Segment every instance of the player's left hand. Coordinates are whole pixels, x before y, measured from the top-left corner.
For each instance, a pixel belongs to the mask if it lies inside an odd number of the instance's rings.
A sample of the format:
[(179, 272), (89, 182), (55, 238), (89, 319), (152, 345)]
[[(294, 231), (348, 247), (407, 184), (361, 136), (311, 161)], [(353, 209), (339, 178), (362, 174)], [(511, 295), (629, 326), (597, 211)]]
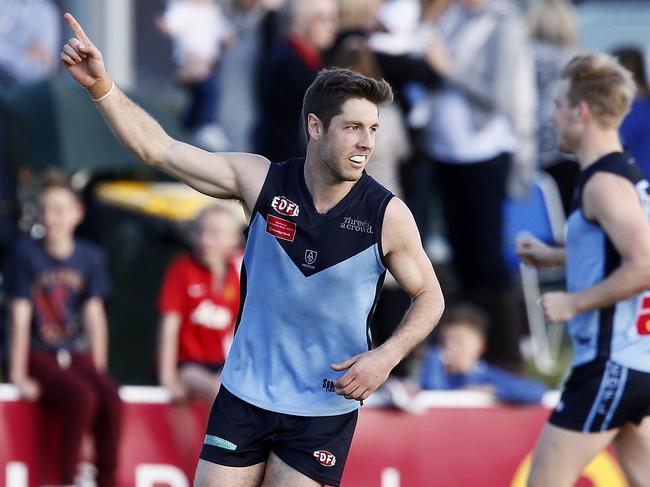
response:
[(546, 320), (550, 323), (558, 323), (567, 321), (573, 318), (577, 313), (575, 303), (572, 295), (565, 292), (550, 292), (543, 294), (540, 300), (540, 305), (544, 313)]
[(343, 362), (336, 364), (332, 364), (331, 368), (336, 371), (348, 370), (346, 374), (334, 381), (335, 392), (349, 399), (361, 401), (366, 400), (379, 386), (385, 382), (394, 365), (381, 349), (376, 349), (357, 355)]

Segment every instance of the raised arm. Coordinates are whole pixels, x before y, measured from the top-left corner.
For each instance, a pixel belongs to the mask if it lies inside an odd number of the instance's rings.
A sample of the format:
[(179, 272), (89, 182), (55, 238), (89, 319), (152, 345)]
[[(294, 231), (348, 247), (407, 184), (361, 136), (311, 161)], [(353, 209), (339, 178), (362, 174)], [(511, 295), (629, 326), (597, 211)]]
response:
[(75, 36), (64, 45), (60, 57), (64, 65), (75, 81), (88, 90), (98, 109), (122, 145), (144, 162), (161, 170), (206, 194), (221, 198), (234, 198), (242, 200), (250, 210), (254, 205), (263, 184), (270, 162), (262, 156), (242, 153), (211, 153), (174, 139), (168, 135), (156, 121), (132, 101), (115, 85), (106, 71), (101, 53), (94, 45), (71, 14), (66, 13), (64, 17)]
[(351, 358), (341, 364), (333, 364), (332, 368), (338, 371), (348, 369), (347, 373), (335, 382), (336, 392), (350, 399), (364, 400), (385, 381), (392, 369), (419, 343), (429, 334), (439, 319), (444, 308), (444, 301), (441, 289), (429, 259), (424, 251), (416, 225), (411, 212), (401, 200), (393, 197), (386, 210), (382, 232), (382, 244), (388, 268), (398, 283), (411, 297), (412, 303), (404, 318), (390, 338), (378, 348)]

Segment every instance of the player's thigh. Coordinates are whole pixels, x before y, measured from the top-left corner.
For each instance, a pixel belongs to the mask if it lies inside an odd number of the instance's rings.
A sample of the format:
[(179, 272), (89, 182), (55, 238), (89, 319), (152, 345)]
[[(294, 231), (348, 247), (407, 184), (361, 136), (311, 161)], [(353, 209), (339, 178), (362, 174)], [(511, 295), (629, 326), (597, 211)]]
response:
[(528, 487), (572, 487), (588, 463), (613, 440), (617, 433), (618, 429), (594, 433), (584, 433), (558, 427), (547, 423), (538, 441), (533, 457), (530, 475), (528, 481)]
[(322, 487), (323, 484), (308, 477), (294, 469), (282, 460), (275, 454), (271, 452), (267, 461), (266, 466), (263, 487)]
[(650, 487), (650, 416), (646, 416), (639, 425), (628, 423), (623, 426), (614, 440), (614, 444), (617, 454), (619, 462), (625, 473), (631, 487)]
[(260, 463), (255, 465), (244, 467), (233, 467), (221, 465), (204, 460), (199, 460), (194, 481), (194, 487), (259, 487), (262, 483), (264, 477), (265, 463)]

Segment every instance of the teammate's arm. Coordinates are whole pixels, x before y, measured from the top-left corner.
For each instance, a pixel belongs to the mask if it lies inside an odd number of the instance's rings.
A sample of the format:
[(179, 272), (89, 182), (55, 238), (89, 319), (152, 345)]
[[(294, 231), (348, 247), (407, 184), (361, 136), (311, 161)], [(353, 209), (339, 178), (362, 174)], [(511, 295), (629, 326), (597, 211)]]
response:
[(565, 266), (566, 259), (564, 246), (551, 246), (534, 237), (525, 237), (517, 240), (516, 245), (516, 255), (525, 263), (539, 267), (548, 268), (561, 267)]
[(102, 115), (122, 145), (143, 161), (165, 172), (204, 193), (216, 197), (241, 199), (251, 210), (260, 191), (270, 163), (264, 157), (252, 154), (234, 153), (211, 153), (176, 140), (169, 136), (156, 121), (127, 97), (112, 81), (106, 71), (100, 51), (96, 48), (72, 15), (65, 13), (65, 19), (76, 35), (64, 45), (60, 57), (71, 76), (90, 93)]
[(28, 400), (37, 400), (40, 394), (39, 384), (28, 376), (28, 358), (30, 342), (30, 331), (33, 308), (31, 303), (28, 299), (20, 298), (16, 298), (9, 301), (9, 323), (11, 335), (10, 339), (9, 358), (9, 379), (18, 389), (21, 396)]
[(398, 283), (411, 297), (412, 303), (404, 318), (390, 338), (378, 348), (351, 358), (341, 364), (335, 364), (331, 367), (337, 371), (348, 369), (347, 373), (335, 382), (336, 392), (350, 399), (364, 400), (385, 381), (391, 371), (411, 350), (429, 334), (439, 319), (444, 308), (444, 301), (440, 286), (430, 261), (422, 247), (419, 233), (411, 212), (401, 200), (393, 198), (389, 203), (385, 213), (382, 234), (382, 244), (388, 268)]
[(100, 372), (105, 372), (107, 368), (108, 344), (108, 331), (107, 320), (103, 300), (99, 297), (92, 297), (84, 303), (82, 311), (83, 323), (88, 337), (91, 356), (96, 369)]
[(550, 322), (561, 322), (572, 318), (578, 313), (605, 307), (626, 299), (650, 287), (650, 224), (633, 186), (625, 179), (616, 175), (602, 172), (594, 175), (586, 184), (583, 195), (583, 209), (586, 217), (600, 225), (621, 257), (621, 265), (605, 279), (593, 287), (572, 294), (560, 292), (543, 294), (541, 303), (547, 318)]

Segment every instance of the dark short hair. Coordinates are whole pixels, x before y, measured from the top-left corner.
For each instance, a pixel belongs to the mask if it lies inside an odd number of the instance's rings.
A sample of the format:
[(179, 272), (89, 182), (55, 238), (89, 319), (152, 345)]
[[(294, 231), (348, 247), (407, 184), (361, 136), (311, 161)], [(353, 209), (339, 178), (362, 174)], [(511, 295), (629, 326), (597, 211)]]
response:
[(485, 337), (489, 326), (489, 319), (486, 313), (480, 308), (471, 304), (464, 303), (455, 306), (444, 313), (440, 325), (440, 331), (455, 326), (461, 325), (469, 327), (481, 336)]
[(347, 68), (328, 68), (320, 71), (305, 93), (302, 110), (304, 129), (308, 141), (309, 139), (307, 123), (308, 114), (313, 113), (324, 123), (324, 130), (327, 130), (333, 117), (342, 113), (342, 106), (349, 99), (358, 98), (367, 100), (379, 106), (393, 101), (393, 93), (389, 84), (383, 79), (379, 80), (366, 76)]

